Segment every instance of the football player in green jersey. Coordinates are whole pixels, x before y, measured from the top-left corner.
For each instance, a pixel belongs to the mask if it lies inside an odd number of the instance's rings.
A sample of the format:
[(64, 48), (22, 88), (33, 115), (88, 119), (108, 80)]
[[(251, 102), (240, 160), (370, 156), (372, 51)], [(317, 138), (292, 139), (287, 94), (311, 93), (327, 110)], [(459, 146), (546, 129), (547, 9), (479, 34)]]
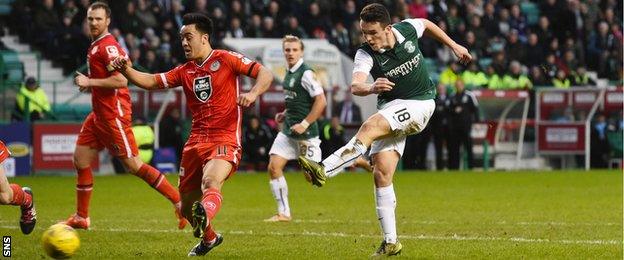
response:
[[(468, 63), (472, 58), (467, 49), (455, 42), (435, 24), (425, 19), (407, 19), (392, 25), (389, 13), (383, 5), (371, 4), (364, 7), (360, 15), (360, 25), (366, 41), (358, 50), (354, 59), (354, 66), (351, 89), (354, 95), (362, 96), (378, 94), (378, 111), (364, 122), (355, 137), (319, 164), (304, 157), (299, 157), (299, 162), (313, 185), (320, 186), (325, 184), (326, 179), (336, 176), (360, 156), (368, 152), (373, 162), (374, 172), (376, 210), (384, 238), (379, 248), (372, 256), (386, 256), (399, 254), (403, 248), (397, 237), (395, 216), (396, 200), (392, 181), (395, 169), (405, 147), (405, 136), (419, 133), (425, 128), (435, 109), (435, 84), (431, 81), (417, 40), (424, 35), (432, 37), (451, 48), (461, 63)], [(369, 74), (375, 79), (374, 84), (365, 83)], [(410, 149), (424, 149), (422, 146)]]
[(322, 86), (316, 79), (314, 72), (303, 60), (304, 44), (297, 36), (288, 35), (283, 38), (283, 50), (288, 68), (283, 83), (283, 87), (285, 95), (285, 111), (276, 114), (276, 121), (283, 124), (282, 131), (277, 135), (269, 152), (270, 158), (268, 168), (270, 175), (270, 187), (277, 204), (278, 212), (277, 214), (265, 220), (269, 222), (290, 221), (291, 217), (288, 199), (288, 186), (283, 174), (283, 169), (288, 161), (297, 159), (297, 156), (302, 156), (316, 162), (320, 162), (321, 156), (319, 133), (319, 128), (316, 121), (324, 112), (326, 105), (326, 100)]

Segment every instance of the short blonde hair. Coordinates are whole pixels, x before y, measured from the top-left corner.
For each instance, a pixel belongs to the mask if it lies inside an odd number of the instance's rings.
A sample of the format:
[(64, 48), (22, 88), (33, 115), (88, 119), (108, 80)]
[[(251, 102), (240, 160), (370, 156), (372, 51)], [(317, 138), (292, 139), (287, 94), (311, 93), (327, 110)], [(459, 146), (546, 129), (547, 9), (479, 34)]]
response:
[(304, 45), (302, 41), (299, 37), (292, 35), (287, 35), (283, 37), (282, 42), (283, 47), (285, 42), (299, 42), (301, 46), (301, 50), (303, 51), (304, 49)]

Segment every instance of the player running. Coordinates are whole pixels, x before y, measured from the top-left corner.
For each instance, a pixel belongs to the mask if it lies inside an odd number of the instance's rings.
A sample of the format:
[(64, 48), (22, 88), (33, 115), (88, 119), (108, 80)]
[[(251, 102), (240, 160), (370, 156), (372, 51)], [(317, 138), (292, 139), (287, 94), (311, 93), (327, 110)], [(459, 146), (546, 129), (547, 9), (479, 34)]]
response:
[(286, 222), (291, 220), (290, 208), (288, 198), (288, 188), (286, 180), (283, 174), (283, 169), (289, 160), (296, 160), (298, 155), (303, 156), (317, 162), (321, 161), (321, 152), (318, 126), (316, 121), (324, 112), (326, 105), (326, 99), (321, 85), (316, 79), (314, 72), (303, 60), (304, 44), (297, 36), (287, 35), (282, 40), (283, 50), (288, 68), (283, 83), (285, 98), (285, 110), (275, 116), (277, 123), (284, 123), (281, 132), (277, 135), (269, 152), (270, 156), (268, 168), (270, 176), (270, 188), (277, 203), (278, 213), (264, 221), (269, 222)]
[(11, 205), (20, 206), (21, 209), (20, 226), (22, 233), (29, 234), (33, 231), (36, 223), (36, 212), (33, 200), (33, 193), (29, 187), (21, 187), (17, 184), (10, 184), (4, 172), (4, 167), (3, 163), (10, 155), (9, 151), (2, 141), (0, 141), (0, 204), (5, 205)]
[(131, 102), (126, 77), (115, 71), (109, 72), (106, 67), (115, 57), (125, 57), (126, 55), (115, 39), (108, 31), (111, 11), (108, 5), (102, 2), (95, 2), (88, 7), (87, 18), (92, 42), (87, 54), (88, 68), (88, 76), (79, 73), (75, 78), (75, 83), (82, 90), (91, 89), (93, 111), (88, 115), (83, 124), (77, 141), (74, 156), (74, 165), (77, 171), (77, 211), (64, 223), (74, 228), (83, 229), (88, 229), (90, 225), (90, 219), (88, 214), (89, 204), (93, 187), (93, 176), (90, 166), (100, 150), (107, 148), (112, 155), (118, 157), (129, 171), (142, 179), (168, 199), (174, 206), (179, 221), (178, 228), (183, 229), (187, 222), (180, 213), (181, 206), (179, 193), (158, 170), (142, 162), (138, 156), (137, 147), (131, 127)]
[[(369, 4), (360, 13), (360, 25), (366, 41), (358, 50), (355, 57), (351, 88), (354, 95), (364, 96), (378, 93), (378, 112), (365, 121), (354, 138), (319, 164), (300, 155), (299, 162), (314, 185), (321, 187), (326, 180), (340, 173), (360, 156), (366, 153), (369, 148), (374, 167), (375, 197), (377, 213), (384, 236), (382, 243), (373, 256), (388, 256), (400, 254), (402, 246), (397, 237), (395, 216), (396, 198), (392, 182), (394, 172), (404, 150), (406, 136), (419, 133), (425, 128), (435, 109), (435, 88), (424, 63), (424, 58), (418, 46), (418, 39), (425, 34), (434, 38), (452, 49), (460, 62), (468, 63), (472, 58), (467, 49), (458, 44), (449, 37), (437, 26), (426, 19), (407, 19), (391, 25), (390, 16), (386, 8), (379, 4)], [(370, 73), (375, 80), (373, 84), (367, 84), (366, 79)]]
[[(179, 176), (179, 188), (182, 198), (183, 215), (192, 222), (195, 237), (201, 237), (201, 241), (189, 251), (189, 256), (204, 255), (223, 241), (222, 235), (215, 233), (211, 222), (221, 207), (222, 201), (221, 189), (224, 181), (236, 171), (241, 158), (241, 130), (242, 108), (251, 105), (259, 95), (265, 92), (271, 84), (273, 77), (270, 71), (258, 63), (249, 59), (238, 53), (212, 49), (210, 42), (213, 24), (209, 17), (202, 13), (190, 13), (183, 16), (183, 23), (180, 34), (183, 49), (188, 62), (164, 73), (154, 74), (142, 73), (131, 68), (130, 61), (124, 57), (117, 57), (111, 65), (137, 86), (149, 90), (171, 88), (181, 86), (188, 101), (188, 107), (192, 114), (192, 122), (191, 133), (183, 151)], [(256, 79), (256, 83), (248, 93), (239, 94), (238, 75), (244, 75)]]

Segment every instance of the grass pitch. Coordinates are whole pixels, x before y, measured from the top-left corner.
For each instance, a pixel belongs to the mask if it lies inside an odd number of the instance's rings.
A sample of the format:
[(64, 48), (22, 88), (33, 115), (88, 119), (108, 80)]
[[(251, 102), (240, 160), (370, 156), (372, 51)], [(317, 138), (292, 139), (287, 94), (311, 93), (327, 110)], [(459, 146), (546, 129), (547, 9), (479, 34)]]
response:
[[(400, 258), (454, 259), (519, 259), (562, 259), (622, 259), (623, 234), (622, 217), (622, 171), (602, 171), (584, 172), (562, 171), (558, 172), (456, 172), (452, 173), (402, 172), (395, 176), (395, 190), (397, 194), (397, 227), (404, 249)], [(375, 215), (372, 179), (371, 174), (347, 173), (330, 180), (324, 188), (315, 188), (306, 182), (300, 173), (287, 174), (293, 223), (263, 223), (263, 219), (275, 213), (275, 203), (269, 189), (267, 174), (251, 174), (239, 173), (224, 184), (224, 204), (214, 223), (216, 229), (224, 234), (224, 243), (209, 253), (209, 257), (251, 259), (366, 259), (381, 242), (381, 232)], [(96, 176), (90, 212), (93, 229), (79, 232), (81, 247), (75, 257), (113, 259), (139, 257), (168, 259), (185, 258), (188, 251), (196, 242), (189, 229), (177, 231), (172, 205), (135, 176)], [(67, 217), (75, 211), (74, 177), (48, 177), (13, 178), (9, 181), (33, 187), (38, 214), (38, 225), (30, 236), (21, 235), (18, 225), (19, 208), (11, 206), (0, 206), (0, 235), (12, 235), (12, 256), (18, 259), (32, 259), (46, 257), (40, 245), (40, 237), (45, 228)], [(168, 176), (171, 183), (176, 183), (176, 176)]]

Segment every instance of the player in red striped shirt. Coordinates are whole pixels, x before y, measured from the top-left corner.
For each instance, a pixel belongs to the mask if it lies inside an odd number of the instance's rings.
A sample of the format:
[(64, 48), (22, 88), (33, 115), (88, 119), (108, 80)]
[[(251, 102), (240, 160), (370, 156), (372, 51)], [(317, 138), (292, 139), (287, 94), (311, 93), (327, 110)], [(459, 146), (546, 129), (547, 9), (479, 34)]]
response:
[[(181, 163), (179, 189), (182, 197), (183, 213), (191, 222), (194, 227), (194, 235), (203, 239), (189, 252), (189, 256), (204, 255), (223, 241), (222, 236), (214, 232), (211, 222), (221, 207), (222, 196), (220, 190), (225, 180), (235, 172), (241, 159), (241, 130), (242, 108), (251, 105), (259, 95), (267, 90), (273, 79), (271, 72), (260, 64), (237, 53), (223, 50), (213, 50), (210, 44), (210, 35), (212, 31), (212, 21), (203, 13), (188, 13), (183, 18), (183, 26), (180, 33), (183, 48), (188, 62), (165, 73), (153, 74), (143, 73), (132, 69), (127, 58), (117, 57), (111, 65), (137, 86), (146, 89), (163, 89), (182, 86), (193, 119), (190, 137), (184, 147)], [(244, 75), (256, 79), (256, 83), (248, 93), (239, 93), (239, 75)]]
[(30, 234), (34, 229), (36, 222), (36, 211), (34, 205), (32, 192), (29, 187), (21, 187), (17, 184), (10, 184), (6, 176), (5, 176), (3, 163), (10, 155), (9, 151), (2, 141), (0, 141), (0, 205), (11, 205), (20, 206), (21, 209), (20, 226), (21, 231), (25, 234)]
[(88, 76), (78, 73), (74, 81), (82, 90), (91, 89), (93, 111), (88, 115), (83, 124), (78, 138), (74, 155), (74, 162), (77, 172), (77, 211), (64, 223), (70, 226), (81, 229), (88, 229), (90, 224), (88, 213), (89, 204), (93, 186), (93, 178), (90, 165), (97, 157), (98, 151), (107, 148), (112, 155), (118, 157), (127, 169), (133, 174), (141, 178), (173, 203), (179, 222), (178, 228), (183, 229), (187, 222), (180, 214), (181, 205), (179, 193), (158, 170), (140, 160), (137, 147), (131, 127), (131, 101), (126, 78), (116, 71), (108, 72), (107, 65), (116, 57), (128, 57), (112, 35), (107, 31), (110, 23), (110, 8), (104, 2), (94, 2), (87, 11), (87, 17), (91, 36), (93, 40), (87, 54), (88, 68)]

